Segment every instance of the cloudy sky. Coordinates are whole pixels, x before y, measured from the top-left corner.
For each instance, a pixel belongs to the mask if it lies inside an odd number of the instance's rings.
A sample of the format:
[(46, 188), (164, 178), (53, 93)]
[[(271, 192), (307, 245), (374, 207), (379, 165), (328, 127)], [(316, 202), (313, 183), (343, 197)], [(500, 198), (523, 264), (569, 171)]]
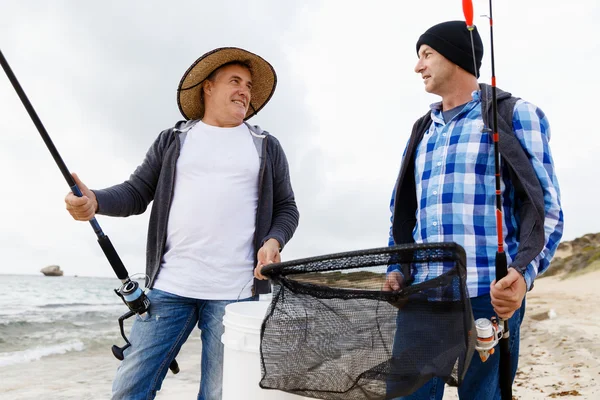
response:
[[(389, 199), (412, 124), (437, 98), (424, 92), (421, 77), (414, 73), (416, 40), (430, 25), (446, 20), (463, 18), (460, 0), (403, 1), (263, 0), (247, 1), (106, 1), (100, 2), (3, 0), (0, 4), (0, 46), (67, 165), (93, 189), (124, 181), (139, 163), (158, 133), (181, 119), (175, 100), (177, 83), (188, 66), (204, 52), (220, 46), (238, 46), (260, 54), (272, 63), (278, 74), (278, 88), (268, 106), (251, 120), (279, 138), (287, 152), (301, 218), (300, 226), (283, 254), (286, 260), (334, 252), (386, 246), (389, 226)], [(597, 0), (564, 2), (505, 0), (495, 2), (494, 17), (497, 86), (539, 105), (549, 117), (552, 127), (551, 144), (561, 188), (566, 222), (564, 239), (570, 240), (587, 233), (600, 231), (600, 217), (595, 211), (600, 195), (597, 157), (600, 141), (592, 116), (599, 89), (600, 41), (597, 31), (600, 9)], [(100, 249), (89, 223), (74, 222), (65, 210), (63, 199), (69, 189), (3, 71), (0, 75), (0, 247), (2, 258), (0, 273), (36, 274), (47, 264), (60, 264), (68, 275), (114, 276)], [(98, 217), (131, 274), (143, 271), (148, 214), (124, 219)], [(489, 20), (476, 17), (486, 47), (480, 80), (490, 82)], [(487, 1), (474, 0), (475, 15), (487, 14)]]

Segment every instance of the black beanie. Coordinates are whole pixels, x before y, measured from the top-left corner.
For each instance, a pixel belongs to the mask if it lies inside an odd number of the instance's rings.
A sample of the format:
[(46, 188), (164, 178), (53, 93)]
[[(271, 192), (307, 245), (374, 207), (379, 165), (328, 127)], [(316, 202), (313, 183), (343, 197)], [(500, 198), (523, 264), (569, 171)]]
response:
[(483, 55), (483, 44), (476, 27), (473, 29), (473, 45), (475, 52), (477, 71), (474, 70), (473, 51), (470, 32), (467, 28), (465, 21), (448, 21), (433, 26), (420, 36), (416, 46), (417, 55), (422, 44), (426, 44), (438, 52), (453, 63), (479, 78), (479, 72)]

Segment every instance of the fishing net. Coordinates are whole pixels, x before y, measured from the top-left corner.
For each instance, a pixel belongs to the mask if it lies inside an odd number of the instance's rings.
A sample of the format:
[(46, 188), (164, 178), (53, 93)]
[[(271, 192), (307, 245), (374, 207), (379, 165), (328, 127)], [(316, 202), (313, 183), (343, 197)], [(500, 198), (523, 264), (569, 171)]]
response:
[[(434, 376), (441, 377), (450, 385), (460, 385), (474, 351), (476, 337), (472, 312), (466, 286), (465, 254), (461, 246), (452, 243), (406, 245), (335, 254), (275, 264), (264, 269), (274, 283), (273, 297), (262, 326), (260, 351), (262, 375), (260, 386), (266, 389), (276, 389), (302, 396), (323, 399), (391, 399), (412, 393)], [(386, 272), (391, 265), (401, 271), (406, 282), (400, 290), (385, 290)], [(417, 273), (431, 278), (417, 284), (410, 284)]]

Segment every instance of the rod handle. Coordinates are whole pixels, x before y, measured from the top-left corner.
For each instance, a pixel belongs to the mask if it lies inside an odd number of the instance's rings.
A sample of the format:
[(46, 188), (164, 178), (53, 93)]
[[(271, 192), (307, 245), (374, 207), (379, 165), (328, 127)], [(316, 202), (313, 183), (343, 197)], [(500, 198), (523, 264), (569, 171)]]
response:
[(123, 281), (128, 279), (128, 273), (124, 265), (115, 249), (110, 240), (108, 236), (103, 235), (98, 237), (98, 242), (110, 264), (118, 278)]

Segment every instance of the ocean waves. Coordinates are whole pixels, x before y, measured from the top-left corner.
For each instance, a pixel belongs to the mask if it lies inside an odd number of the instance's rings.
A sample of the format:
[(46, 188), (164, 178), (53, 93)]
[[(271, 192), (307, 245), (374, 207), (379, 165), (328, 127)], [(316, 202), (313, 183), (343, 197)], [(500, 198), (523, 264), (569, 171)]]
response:
[[(0, 366), (34, 362), (43, 358), (91, 350), (100, 350), (109, 353), (112, 344), (122, 344), (123, 340), (119, 334), (118, 318), (129, 310), (115, 294), (113, 290), (114, 280), (98, 278), (70, 278), (46, 279), (42, 277), (12, 276), (7, 280), (0, 280)], [(125, 325), (127, 330), (133, 320), (128, 320)]]
[(63, 354), (73, 351), (82, 351), (85, 347), (84, 343), (79, 340), (74, 340), (45, 346), (38, 346), (19, 351), (0, 353), (0, 367), (36, 361), (47, 356)]

